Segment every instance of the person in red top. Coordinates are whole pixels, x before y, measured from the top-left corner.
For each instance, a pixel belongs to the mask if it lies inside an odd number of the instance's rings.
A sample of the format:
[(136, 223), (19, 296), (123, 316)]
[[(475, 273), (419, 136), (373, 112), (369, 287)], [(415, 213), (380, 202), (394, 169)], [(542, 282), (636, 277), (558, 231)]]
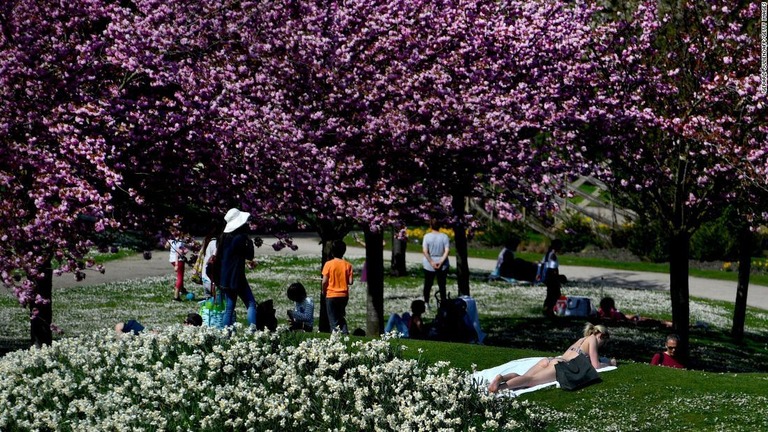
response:
[(322, 282), (322, 293), (326, 300), (326, 305), (329, 323), (332, 331), (339, 331), (344, 334), (348, 334), (348, 328), (346, 320), (346, 307), (348, 303), (349, 293), (349, 287), (353, 282), (353, 273), (351, 263), (343, 259), (346, 249), (346, 245), (341, 239), (333, 242), (331, 249), (331, 253), (333, 258), (325, 263), (322, 270), (323, 279)]
[(616, 307), (614, 299), (611, 297), (603, 297), (600, 302), (600, 306), (597, 311), (599, 317), (604, 319), (620, 321), (626, 320), (629, 318), (619, 311)]
[(676, 351), (679, 340), (679, 336), (675, 334), (669, 334), (666, 339), (666, 351), (662, 352), (656, 353), (651, 360), (651, 365), (655, 365), (676, 368), (685, 368), (685, 365), (680, 362), (676, 355)]

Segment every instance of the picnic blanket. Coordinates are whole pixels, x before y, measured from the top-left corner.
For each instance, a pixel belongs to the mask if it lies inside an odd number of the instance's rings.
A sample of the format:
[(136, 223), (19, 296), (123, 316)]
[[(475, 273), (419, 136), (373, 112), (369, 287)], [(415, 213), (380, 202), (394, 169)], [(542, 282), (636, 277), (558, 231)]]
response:
[[(514, 360), (498, 366), (491, 368), (475, 372), (472, 377), (484, 389), (496, 375), (502, 375), (510, 373), (516, 373), (522, 375), (544, 357), (532, 357)], [(499, 396), (512, 397), (552, 386), (560, 387), (557, 381), (550, 382), (527, 388), (513, 391), (501, 391), (495, 394)], [(616, 366), (608, 366), (596, 370), (599, 372), (605, 372), (615, 370)]]

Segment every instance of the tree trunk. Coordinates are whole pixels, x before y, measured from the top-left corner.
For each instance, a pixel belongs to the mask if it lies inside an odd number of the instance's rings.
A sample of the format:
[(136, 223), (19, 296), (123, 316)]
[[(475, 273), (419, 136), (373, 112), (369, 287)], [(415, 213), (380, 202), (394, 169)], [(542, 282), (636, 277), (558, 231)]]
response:
[(746, 313), (747, 300), (751, 267), (751, 256), (754, 237), (748, 225), (744, 224), (740, 229), (739, 238), (740, 236), (739, 270), (732, 328), (731, 333), (732, 337), (738, 341), (743, 341)]
[(459, 295), (470, 295), (469, 274), (466, 228), (464, 224), (464, 196), (460, 195), (454, 195), (452, 201), (453, 209), (456, 221), (453, 226), (456, 257), (456, 268), (458, 291)]
[(669, 255), (670, 267), (670, 292), (672, 311), (673, 330), (680, 336), (680, 342), (677, 353), (686, 363), (689, 355), (689, 329), (690, 321), (689, 284), (689, 260), (690, 234), (683, 230), (677, 229), (671, 234)]
[(52, 279), (53, 273), (50, 259), (44, 263), (44, 268), (41, 273), (40, 277), (36, 279), (36, 294), (46, 302), (40, 303), (34, 302), (30, 304), (31, 322), (31, 342), (38, 348), (44, 345), (52, 345), (52, 332), (51, 328), (52, 316)]
[(367, 284), (367, 313), (366, 334), (369, 336), (377, 336), (384, 332), (383, 306), (384, 277), (383, 250), (382, 246), (383, 240), (383, 232), (372, 232), (367, 228), (364, 233), (366, 248)]
[[(319, 293), (320, 301), (320, 307), (318, 323), (318, 330), (321, 332), (330, 333), (331, 332), (329, 319), (328, 319), (325, 296), (322, 291), (322, 276), (321, 274), (320, 295)], [(333, 240), (323, 239), (321, 233), (321, 242), (322, 248), (320, 269), (322, 269), (331, 256), (330, 249), (331, 251), (331, 245)]]
[(405, 276), (407, 272), (406, 261), (407, 239), (398, 239), (396, 234), (393, 230), (392, 240), (391, 265), (390, 274), (393, 276)]

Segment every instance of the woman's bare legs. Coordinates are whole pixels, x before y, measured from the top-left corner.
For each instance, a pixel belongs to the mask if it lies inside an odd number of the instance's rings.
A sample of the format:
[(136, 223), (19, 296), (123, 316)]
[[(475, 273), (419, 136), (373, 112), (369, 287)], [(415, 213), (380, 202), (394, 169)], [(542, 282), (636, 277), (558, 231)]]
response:
[(521, 376), (515, 373), (511, 373), (506, 375), (497, 375), (491, 382), (488, 387), (489, 393), (494, 393), (501, 389), (507, 389), (506, 385), (506, 381), (514, 377), (518, 377)]
[(521, 376), (515, 373), (508, 374), (503, 376), (499, 375), (492, 380), (488, 388), (489, 392), (494, 393), (500, 390), (507, 389), (516, 390), (514, 389), (526, 388), (549, 382), (555, 380), (555, 370), (554, 365), (559, 361), (553, 361), (547, 358), (543, 358)]

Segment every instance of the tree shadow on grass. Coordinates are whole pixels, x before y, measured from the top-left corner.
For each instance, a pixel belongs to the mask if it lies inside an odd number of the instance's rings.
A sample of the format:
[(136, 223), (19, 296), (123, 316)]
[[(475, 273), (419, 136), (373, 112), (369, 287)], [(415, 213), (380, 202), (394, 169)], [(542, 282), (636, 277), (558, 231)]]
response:
[[(560, 354), (582, 335), (586, 320), (582, 318), (560, 317), (553, 319), (542, 317), (495, 317), (483, 319), (481, 325), (487, 336), (484, 342), (486, 345), (535, 350)], [(717, 372), (768, 372), (768, 337), (763, 335), (747, 334), (741, 343), (735, 342), (727, 332), (700, 328), (692, 328), (690, 336), (691, 340), (691, 356), (690, 369)], [(606, 327), (613, 330), (611, 339), (601, 351), (601, 355), (625, 361), (629, 360), (640, 363), (648, 363), (654, 354), (662, 350), (664, 341), (670, 330), (659, 326), (638, 326), (634, 324), (612, 323)]]

